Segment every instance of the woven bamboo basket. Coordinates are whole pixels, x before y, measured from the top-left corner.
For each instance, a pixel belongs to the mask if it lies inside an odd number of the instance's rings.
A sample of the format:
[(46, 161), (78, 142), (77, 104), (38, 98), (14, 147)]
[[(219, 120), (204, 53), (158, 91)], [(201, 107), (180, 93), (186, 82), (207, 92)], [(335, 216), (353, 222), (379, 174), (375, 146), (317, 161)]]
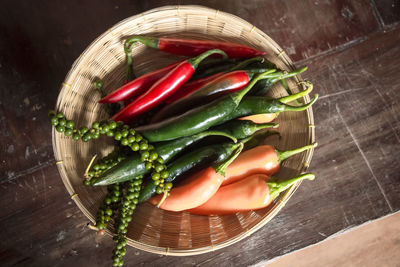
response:
[[(134, 35), (164, 36), (232, 41), (250, 46), (268, 52), (266, 58), (274, 63), (280, 68), (289, 71), (294, 70), (294, 65), (287, 55), (271, 38), (251, 24), (235, 16), (216, 10), (199, 6), (165, 6), (123, 20), (96, 39), (77, 59), (62, 84), (60, 93), (57, 100), (56, 109), (75, 121), (78, 126), (90, 125), (95, 121), (106, 119), (107, 115), (103, 107), (97, 103), (99, 97), (92, 87), (93, 80), (100, 77), (104, 82), (106, 93), (122, 86), (126, 68), (122, 42), (127, 36)], [(250, 235), (262, 227), (274, 217), (290, 198), (301, 183), (298, 183), (285, 192), (268, 207), (264, 209), (223, 216), (205, 216), (193, 215), (187, 212), (169, 212), (158, 209), (147, 203), (141, 205), (136, 209), (128, 229), (128, 244), (136, 248), (155, 253), (180, 256), (204, 253), (228, 246)], [(106, 193), (106, 188), (93, 188), (82, 185), (84, 171), (93, 155), (103, 156), (112, 150), (111, 140), (104, 138), (86, 143), (73, 141), (72, 139), (53, 131), (53, 146), (58, 168), (62, 179), (72, 199), (91, 222), (95, 222), (95, 214)], [(280, 115), (277, 120), (282, 139), (273, 138), (267, 141), (282, 150), (303, 146), (315, 142), (312, 109), (302, 112), (287, 112)], [(139, 44), (133, 49), (135, 74), (140, 75), (178, 60), (179, 57), (150, 49)], [(313, 151), (311, 150), (286, 160), (277, 177), (287, 178), (297, 175), (305, 171), (309, 165)], [(292, 92), (302, 91), (301, 77), (297, 76), (287, 81)], [(283, 87), (277, 83), (268, 94), (274, 97), (283, 96), (287, 94)], [(112, 235), (113, 229), (111, 224), (105, 232)], [(310, 98), (306, 97), (301, 101), (308, 102)]]

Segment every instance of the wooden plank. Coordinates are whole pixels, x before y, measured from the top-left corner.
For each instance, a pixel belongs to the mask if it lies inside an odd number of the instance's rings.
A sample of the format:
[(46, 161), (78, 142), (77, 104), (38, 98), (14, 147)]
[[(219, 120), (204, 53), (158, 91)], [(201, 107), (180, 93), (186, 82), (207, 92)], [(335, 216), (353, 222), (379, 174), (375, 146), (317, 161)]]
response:
[(257, 267), (265, 266), (274, 267), (280, 267), (291, 266), (295, 261), (297, 267), (318, 266), (363, 266), (367, 267), (382, 266), (397, 266), (400, 261), (400, 254), (398, 253), (400, 236), (400, 211), (394, 214), (363, 225), (343, 234), (296, 252), (290, 254), (271, 262), (259, 263)]
[(380, 0), (378, 1), (374, 0), (373, 2), (376, 7), (378, 13), (379, 19), (384, 26), (389, 26), (400, 21), (400, 1), (398, 0)]

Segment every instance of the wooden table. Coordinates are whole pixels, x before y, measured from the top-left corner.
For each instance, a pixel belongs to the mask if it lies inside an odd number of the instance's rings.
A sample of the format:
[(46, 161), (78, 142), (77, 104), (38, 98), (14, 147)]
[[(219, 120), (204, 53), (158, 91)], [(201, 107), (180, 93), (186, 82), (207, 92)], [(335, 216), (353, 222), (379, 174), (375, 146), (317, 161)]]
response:
[[(318, 145), (310, 168), (317, 176), (316, 181), (304, 183), (285, 207), (271, 222), (250, 237), (229, 247), (211, 253), (188, 257), (160, 256), (129, 248), (125, 261), (127, 265), (176, 266), (190, 265), (213, 266), (249, 265), (279, 256), (315, 243), (349, 228), (400, 210), (400, 81), (400, 4), (398, 0), (322, 1), (241, 1), (233, 0), (179, 1), (182, 4), (199, 4), (238, 15), (261, 29), (281, 45), (298, 66), (306, 65), (310, 67), (304, 76), (316, 84), (314, 91), (322, 96), (314, 107)], [(100, 238), (86, 226), (88, 221), (69, 197), (56, 168), (52, 150), (50, 126), (46, 112), (53, 107), (62, 81), (74, 60), (97, 36), (122, 19), (162, 5), (174, 4), (178, 1), (56, 1), (3, 1), (0, 11), (0, 133), (1, 160), (0, 261), (2, 265), (33, 266), (111, 266), (110, 254), (114, 244), (109, 237)]]

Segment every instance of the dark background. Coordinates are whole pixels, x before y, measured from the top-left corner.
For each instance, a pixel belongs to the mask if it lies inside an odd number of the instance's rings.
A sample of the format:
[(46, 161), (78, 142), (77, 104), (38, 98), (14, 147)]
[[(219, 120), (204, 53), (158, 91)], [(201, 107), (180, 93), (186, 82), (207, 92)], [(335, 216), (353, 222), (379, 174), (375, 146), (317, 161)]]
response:
[(303, 77), (312, 81), (321, 98), (314, 107), (317, 140), (320, 145), (315, 152), (310, 171), (315, 172), (318, 178), (312, 183), (304, 183), (285, 207), (271, 222), (251, 236), (229, 247), (211, 253), (189, 257), (160, 256), (129, 248), (125, 261), (130, 265), (172, 266), (187, 265), (215, 266), (248, 265), (272, 258), (318, 242), (338, 232), (400, 210), (400, 116), (399, 97), (400, 87), (400, 1), (381, 0), (347, 1), (333, 0), (296, 1), (262, 0), (186, 1), (89, 1), (2, 1), (0, 11), (0, 186), (0, 263), (6, 266), (110, 266), (113, 243), (109, 237), (100, 238), (85, 226), (88, 221), (68, 196), (56, 168), (51, 143), (51, 129), (46, 112), (54, 106), (63, 79), (74, 61), (93, 40), (120, 20), (163, 5), (199, 4), (237, 15), (255, 25), (275, 40), (299, 66), (308, 65), (309, 69)]

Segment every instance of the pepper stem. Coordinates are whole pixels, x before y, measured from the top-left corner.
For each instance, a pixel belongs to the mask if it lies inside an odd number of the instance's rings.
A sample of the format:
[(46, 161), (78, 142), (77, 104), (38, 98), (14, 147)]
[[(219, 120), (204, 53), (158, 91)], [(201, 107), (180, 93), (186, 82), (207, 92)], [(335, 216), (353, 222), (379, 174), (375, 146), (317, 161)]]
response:
[(315, 177), (315, 175), (311, 173), (306, 173), (290, 179), (283, 181), (275, 181), (277, 182), (272, 181), (268, 181), (267, 184), (270, 190), (270, 195), (272, 199), (274, 199), (279, 196), (280, 193), (286, 190), (294, 184), (302, 180), (306, 179), (313, 180)]
[(314, 148), (319, 144), (317, 143), (312, 143), (314, 144), (304, 146), (296, 149), (284, 151), (275, 150), (278, 156), (278, 160), (280, 164), (281, 163), (288, 158), (295, 155), (307, 150)]
[(137, 43), (138, 42), (142, 43), (148, 47), (158, 49), (158, 47), (159, 39), (154, 37), (134, 36), (131, 37), (125, 41), (124, 46), (124, 50), (126, 54), (131, 54), (133, 47), (133, 45)]
[(279, 124), (277, 123), (255, 123), (257, 124), (253, 124), (253, 126), (254, 132), (267, 128), (278, 128), (279, 126)]
[(220, 131), (206, 131), (198, 134), (198, 137), (203, 138), (203, 137), (212, 136), (223, 136), (229, 138), (235, 143), (237, 143), (237, 138), (227, 133)]
[(245, 88), (238, 92), (232, 93), (231, 96), (234, 101), (235, 101), (236, 105), (240, 105), (239, 104), (242, 99), (252, 88), (259, 80), (269, 78), (277, 76), (272, 72), (275, 72), (276, 71), (274, 68), (263, 73), (258, 74), (255, 78), (253, 78), (249, 84)]
[(307, 88), (306, 89), (298, 93), (291, 95), (279, 98), (278, 100), (282, 103), (288, 103), (294, 100), (296, 100), (304, 96), (309, 94), (313, 89), (313, 85), (311, 82), (305, 81), (307, 82), (301, 82), (303, 85), (304, 83)]
[(228, 166), (232, 163), (241, 152), (244, 146), (242, 142), (238, 144), (238, 148), (225, 160), (223, 161), (215, 167), (214, 168), (216, 172), (217, 173), (223, 175), (221, 176), (225, 176), (225, 171)]
[[(283, 104), (284, 110), (285, 111), (302, 111), (307, 109), (313, 105), (317, 100), (319, 96), (317, 93), (312, 100), (308, 103), (304, 105), (300, 106), (293, 106), (285, 104)], [(279, 98), (278, 100), (280, 100)]]
[(247, 66), (252, 63), (257, 62), (263, 63), (266, 60), (262, 57), (254, 57), (243, 61), (229, 69), (229, 72), (236, 71), (234, 70), (239, 70)]
[(156, 206), (158, 208), (161, 206), (168, 196), (169, 194), (169, 190), (163, 190), (163, 195), (160, 201)]
[(200, 62), (207, 58), (209, 56), (213, 54), (218, 54), (222, 55), (224, 59), (229, 57), (227, 55), (224, 51), (223, 51), (219, 49), (211, 49), (201, 54), (196, 57), (189, 59), (188, 61), (192, 66), (195, 70), (200, 63)]
[(278, 135), (280, 139), (281, 138), (281, 134), (279, 132), (275, 131), (263, 131), (265, 132), (261, 132), (247, 138), (241, 140), (239, 140), (245, 144), (245, 145), (244, 149), (248, 150), (257, 146), (264, 140), (268, 137), (274, 135)]
[(127, 65), (126, 76), (127, 82), (131, 81), (136, 78), (134, 73), (133, 66), (133, 61), (132, 54), (130, 53), (128, 54), (126, 54)]

